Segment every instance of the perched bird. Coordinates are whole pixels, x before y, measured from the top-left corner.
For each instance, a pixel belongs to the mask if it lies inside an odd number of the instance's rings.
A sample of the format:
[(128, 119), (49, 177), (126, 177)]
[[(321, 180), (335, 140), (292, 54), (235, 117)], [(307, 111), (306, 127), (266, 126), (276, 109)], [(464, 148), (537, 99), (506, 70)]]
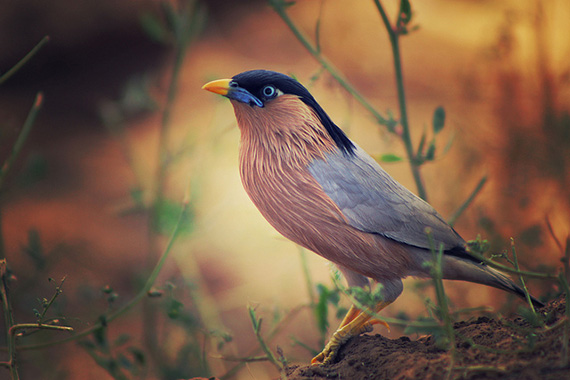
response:
[[(369, 287), (369, 277), (382, 285), (382, 300), (373, 311), (378, 312), (395, 300), (403, 290), (402, 279), (408, 276), (430, 277), (430, 270), (423, 264), (433, 259), (426, 228), (431, 230), (432, 245), (443, 246), (442, 270), (444, 279), (468, 281), (491, 286), (522, 296), (525, 292), (506, 276), (485, 265), (466, 251), (464, 239), (428, 204), (401, 185), (382, 169), (378, 163), (347, 137), (325, 112), (305, 87), (288, 75), (266, 70), (253, 70), (241, 73), (232, 78), (213, 81), (203, 85), (204, 89), (230, 98), (241, 134), (241, 141), (239, 157), (241, 178), (246, 192), (267, 221), (285, 237), (335, 263), (350, 286)], [(313, 359), (314, 363), (331, 361), (342, 342), (349, 337), (363, 332), (374, 322), (368, 313), (352, 307), (323, 351)], [(541, 302), (533, 299), (537, 306)]]

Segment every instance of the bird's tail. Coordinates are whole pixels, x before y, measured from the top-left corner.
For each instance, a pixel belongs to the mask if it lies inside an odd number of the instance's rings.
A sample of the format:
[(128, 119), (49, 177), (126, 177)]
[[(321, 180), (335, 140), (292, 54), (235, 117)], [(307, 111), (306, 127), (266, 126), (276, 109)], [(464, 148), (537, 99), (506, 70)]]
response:
[[(526, 295), (522, 288), (517, 285), (508, 277), (504, 274), (486, 265), (459, 258), (448, 258), (445, 263), (443, 277), (448, 279), (468, 281), (490, 286), (510, 292), (517, 295), (526, 300)], [(531, 295), (530, 296), (531, 301), (535, 307), (544, 307), (543, 303)]]

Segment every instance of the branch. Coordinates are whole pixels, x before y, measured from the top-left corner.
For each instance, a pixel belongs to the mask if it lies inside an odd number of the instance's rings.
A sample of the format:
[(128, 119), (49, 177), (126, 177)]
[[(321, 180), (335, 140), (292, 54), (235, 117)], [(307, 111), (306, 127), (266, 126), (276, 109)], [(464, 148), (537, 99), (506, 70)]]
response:
[(50, 39), (49, 36), (44, 36), (36, 46), (27, 54), (15, 65), (0, 77), (0, 86), (5, 82), (21, 68), (25, 64), (47, 43)]
[[(189, 200), (187, 196), (183, 203), (180, 215), (171, 237), (162, 255), (151, 273), (144, 286), (134, 298), (118, 310), (106, 317), (105, 323), (109, 323), (131, 310), (136, 305), (147, 296), (157, 278), (169, 255), (180, 232), (180, 227), (188, 211), (189, 205)], [(89, 328), (71, 337), (57, 341), (25, 346), (18, 346), (18, 350), (28, 350), (41, 349), (77, 340), (89, 335), (102, 327), (102, 322), (97, 322)]]

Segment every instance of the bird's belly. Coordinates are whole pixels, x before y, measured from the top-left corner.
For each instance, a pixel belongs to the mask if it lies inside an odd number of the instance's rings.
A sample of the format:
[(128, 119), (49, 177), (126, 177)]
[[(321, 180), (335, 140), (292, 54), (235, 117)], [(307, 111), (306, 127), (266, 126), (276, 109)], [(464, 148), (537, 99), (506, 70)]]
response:
[(265, 171), (245, 170), (241, 169), (243, 187), (261, 213), (272, 226), (285, 237), (333, 262), (344, 266), (356, 272), (375, 279), (397, 278), (406, 277), (411, 261), (406, 247), (382, 236), (363, 232), (351, 226), (336, 205), (324, 192), (321, 187), (306, 170)]

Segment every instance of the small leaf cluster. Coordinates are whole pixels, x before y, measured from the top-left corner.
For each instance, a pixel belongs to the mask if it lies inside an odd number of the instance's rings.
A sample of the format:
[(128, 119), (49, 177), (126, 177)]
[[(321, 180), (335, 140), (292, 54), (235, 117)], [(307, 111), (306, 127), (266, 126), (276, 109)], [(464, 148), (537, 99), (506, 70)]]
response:
[(107, 322), (104, 316), (99, 318), (100, 326), (93, 333), (90, 339), (86, 339), (79, 342), (80, 346), (85, 349), (95, 362), (109, 374), (113, 379), (120, 380), (127, 380), (140, 377), (144, 372), (147, 362), (146, 356), (143, 350), (134, 345), (129, 344), (132, 338), (127, 334), (122, 334), (112, 341), (109, 339)]
[(419, 25), (411, 25), (413, 14), (411, 4), (409, 0), (401, 0), (400, 3), (398, 17), (395, 26), (394, 32), (400, 35), (406, 35), (419, 29)]
[[(428, 141), (427, 131), (424, 129), (419, 143), (411, 159), (414, 164), (419, 166), (427, 162), (435, 160), (436, 156), (436, 137), (443, 129), (445, 125), (445, 120), (446, 116), (444, 108), (442, 106), (438, 106), (434, 111), (432, 119), (432, 138)], [(404, 160), (404, 158), (396, 154), (390, 153), (379, 155), (378, 160), (382, 162), (389, 163), (399, 162)], [(394, 120), (391, 114), (389, 114), (390, 118), (389, 117), (388, 131), (401, 136), (401, 130), (397, 128), (397, 121)], [(450, 148), (450, 141), (445, 148), (444, 153)]]

